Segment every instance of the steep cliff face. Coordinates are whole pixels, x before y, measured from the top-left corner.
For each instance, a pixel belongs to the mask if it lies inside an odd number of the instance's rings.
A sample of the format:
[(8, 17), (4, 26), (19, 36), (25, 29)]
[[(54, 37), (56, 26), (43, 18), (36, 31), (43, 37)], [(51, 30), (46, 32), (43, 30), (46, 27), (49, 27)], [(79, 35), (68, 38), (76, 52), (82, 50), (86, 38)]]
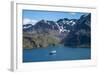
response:
[(71, 46), (75, 47), (73, 46), (82, 47), (91, 47), (91, 14), (87, 14), (89, 15), (82, 15), (78, 21), (77, 25), (74, 26), (74, 31), (71, 31), (68, 36), (63, 40), (65, 40), (64, 43), (65, 41), (64, 45), (67, 46)]

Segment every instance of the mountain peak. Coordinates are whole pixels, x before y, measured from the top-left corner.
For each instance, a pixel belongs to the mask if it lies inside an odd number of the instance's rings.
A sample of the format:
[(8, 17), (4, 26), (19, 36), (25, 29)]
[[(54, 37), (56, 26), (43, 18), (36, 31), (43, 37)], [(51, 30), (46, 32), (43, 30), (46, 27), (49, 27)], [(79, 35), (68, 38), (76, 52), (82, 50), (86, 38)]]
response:
[(90, 28), (90, 16), (92, 15), (88, 14), (87, 15), (83, 15), (79, 18), (81, 19), (70, 19), (66, 18), (60, 19), (57, 21), (44, 20), (44, 19), (41, 20), (36, 23), (34, 24), (36, 25), (31, 24), (27, 24), (23, 25), (23, 29), (28, 29), (26, 30), (30, 29), (29, 30), (31, 29), (33, 32), (33, 29), (38, 30), (36, 29), (40, 30), (38, 29), (49, 31), (51, 30), (58, 31), (61, 33), (62, 32), (67, 32), (67, 30), (71, 30), (76, 29), (74, 30), (81, 28), (79, 29), (87, 27), (87, 24)]

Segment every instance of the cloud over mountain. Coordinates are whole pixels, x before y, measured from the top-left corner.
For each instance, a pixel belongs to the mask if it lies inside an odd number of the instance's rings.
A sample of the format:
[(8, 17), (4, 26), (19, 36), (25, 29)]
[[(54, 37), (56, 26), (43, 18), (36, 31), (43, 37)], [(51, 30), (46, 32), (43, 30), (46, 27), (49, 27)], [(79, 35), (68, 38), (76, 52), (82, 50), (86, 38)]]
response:
[(23, 25), (28, 24), (36, 25), (35, 24), (39, 21), (37, 20), (26, 18), (24, 18), (23, 21)]

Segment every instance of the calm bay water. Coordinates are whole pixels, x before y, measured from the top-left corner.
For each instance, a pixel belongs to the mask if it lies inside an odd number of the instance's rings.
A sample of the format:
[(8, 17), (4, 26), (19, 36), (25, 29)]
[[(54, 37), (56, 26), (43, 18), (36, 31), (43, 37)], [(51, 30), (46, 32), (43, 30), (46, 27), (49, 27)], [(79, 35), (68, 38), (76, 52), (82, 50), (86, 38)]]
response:
[[(80, 60), (91, 59), (91, 49), (89, 48), (73, 48), (59, 47), (49, 47), (47, 48), (32, 49), (24, 49), (23, 52), (23, 62), (34, 62), (49, 61), (56, 61), (63, 60), (61, 61), (66, 60)], [(56, 50), (56, 55), (50, 55), (50, 53), (52, 50)]]

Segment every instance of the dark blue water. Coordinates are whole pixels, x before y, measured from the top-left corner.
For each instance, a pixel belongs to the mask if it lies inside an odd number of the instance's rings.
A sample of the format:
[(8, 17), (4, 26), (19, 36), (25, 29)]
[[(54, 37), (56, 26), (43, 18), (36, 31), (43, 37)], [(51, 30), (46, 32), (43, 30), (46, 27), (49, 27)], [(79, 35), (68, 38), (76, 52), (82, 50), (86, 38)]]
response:
[[(23, 62), (34, 62), (49, 61), (58, 61), (62, 60), (60, 61), (67, 60), (80, 60), (91, 59), (91, 49), (89, 48), (73, 48), (59, 47), (49, 47), (47, 48), (32, 49), (29, 49), (31, 50), (25, 49), (23, 51)], [(50, 53), (52, 50), (56, 50), (56, 55), (50, 55)]]

